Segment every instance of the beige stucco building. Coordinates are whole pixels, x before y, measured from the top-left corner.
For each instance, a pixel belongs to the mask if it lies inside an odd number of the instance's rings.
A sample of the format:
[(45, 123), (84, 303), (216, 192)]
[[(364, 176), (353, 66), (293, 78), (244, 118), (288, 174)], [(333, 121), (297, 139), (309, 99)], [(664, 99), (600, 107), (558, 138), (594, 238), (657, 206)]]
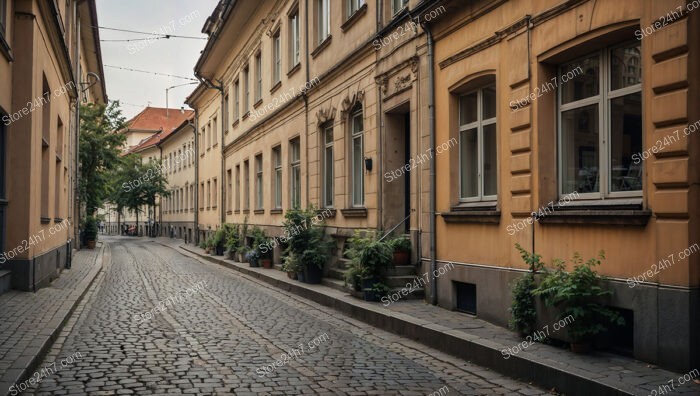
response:
[(81, 102), (106, 103), (98, 30), (88, 28), (97, 25), (95, 1), (22, 1), (2, 0), (0, 4), (0, 136), (0, 249), (3, 253), (0, 259), (0, 289), (10, 285), (19, 290), (32, 290), (50, 283), (70, 261), (72, 241), (76, 241), (76, 199), (78, 108)]

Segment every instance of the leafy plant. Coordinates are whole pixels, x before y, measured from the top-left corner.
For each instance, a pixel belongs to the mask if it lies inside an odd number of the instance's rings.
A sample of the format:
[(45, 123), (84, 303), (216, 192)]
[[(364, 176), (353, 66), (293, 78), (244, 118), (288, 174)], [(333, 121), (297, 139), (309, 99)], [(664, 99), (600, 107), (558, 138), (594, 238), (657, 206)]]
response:
[(293, 272), (295, 273), (303, 271), (303, 266), (301, 262), (297, 256), (293, 252), (282, 258), (283, 263), (281, 268), (283, 272)]
[(599, 333), (607, 330), (609, 325), (624, 325), (624, 319), (615, 311), (600, 303), (601, 298), (611, 295), (612, 291), (604, 289), (601, 285), (603, 278), (594, 270), (606, 258), (602, 250), (597, 258), (592, 258), (584, 262), (582, 257), (579, 253), (575, 253), (572, 262), (574, 269), (569, 273), (565, 271), (565, 261), (560, 259), (554, 260), (553, 268), (546, 271), (544, 278), (538, 287), (534, 290), (534, 294), (542, 296), (546, 306), (560, 309), (558, 317), (560, 319), (570, 316), (574, 319), (567, 326), (567, 333), (573, 343), (586, 343)]
[(300, 261), (302, 266), (306, 268), (310, 266), (316, 266), (321, 270), (330, 257), (333, 249), (333, 243), (326, 234), (323, 225), (319, 223), (315, 210), (312, 206), (305, 210), (297, 209), (288, 210), (285, 214), (285, 219), (283, 223), (287, 242), (287, 246), (285, 250), (285, 257), (293, 253)]
[(388, 242), (393, 251), (404, 252), (410, 252), (412, 248), (411, 240), (404, 236), (399, 236), (394, 238), (393, 238)]
[(245, 255), (245, 257), (246, 261), (254, 266), (256, 266), (260, 256), (257, 250), (255, 249), (250, 249)]
[(82, 227), (83, 229), (83, 235), (84, 241), (96, 240), (98, 232), (97, 220), (94, 216), (88, 215), (83, 221)]
[(224, 243), (226, 250), (230, 253), (236, 253), (241, 245), (240, 226), (236, 224), (236, 225), (225, 224), (224, 228), (226, 233), (226, 238)]
[(388, 242), (379, 240), (379, 234), (374, 231), (369, 231), (363, 232), (357, 229), (354, 234), (348, 241), (348, 248), (345, 255), (350, 259), (350, 264), (345, 273), (345, 278), (346, 284), (350, 282), (357, 291), (358, 286), (365, 280), (375, 280), (379, 282), (383, 281), (385, 271), (393, 266), (393, 249)]
[(250, 234), (252, 241), (252, 249), (256, 250), (261, 258), (269, 258), (269, 251), (265, 253), (261, 253), (261, 247), (267, 243), (267, 237), (262, 229), (256, 226), (251, 229)]
[(212, 238), (213, 247), (219, 249), (223, 249), (226, 241), (226, 230), (222, 227), (215, 232)]
[(529, 335), (533, 333), (535, 329), (537, 316), (535, 297), (533, 292), (536, 287), (534, 274), (528, 273), (514, 282), (512, 290), (513, 298), (510, 309), (511, 317), (509, 324), (511, 329), (525, 335)]

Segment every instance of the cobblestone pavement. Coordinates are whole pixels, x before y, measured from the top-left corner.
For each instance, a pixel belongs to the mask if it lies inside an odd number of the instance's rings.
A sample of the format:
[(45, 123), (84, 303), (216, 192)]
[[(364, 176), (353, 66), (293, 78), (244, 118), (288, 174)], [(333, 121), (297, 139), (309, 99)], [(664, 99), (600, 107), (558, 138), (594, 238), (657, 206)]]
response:
[(406, 339), (368, 326), (332, 310), (250, 280), (222, 267), (192, 258), (148, 239), (105, 237), (112, 260), (104, 260), (104, 268), (40, 367), (56, 368), (26, 393), (43, 395), (80, 394), (272, 394), (429, 395), (546, 394), (544, 390), (508, 378)]

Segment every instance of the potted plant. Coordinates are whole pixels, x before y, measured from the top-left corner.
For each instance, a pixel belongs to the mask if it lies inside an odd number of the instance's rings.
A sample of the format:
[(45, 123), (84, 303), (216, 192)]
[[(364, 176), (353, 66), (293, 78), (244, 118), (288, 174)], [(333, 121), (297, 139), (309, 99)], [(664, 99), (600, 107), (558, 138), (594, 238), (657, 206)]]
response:
[(259, 267), (258, 260), (259, 262), (259, 256), (260, 258), (258, 251), (255, 249), (251, 249), (245, 254), (245, 258), (247, 262), (248, 262), (250, 267)]
[(393, 261), (395, 266), (404, 266), (409, 265), (410, 261), (410, 255), (412, 246), (409, 238), (405, 236), (399, 236), (388, 241), (393, 251)]
[(317, 224), (318, 220), (315, 209), (311, 207), (306, 210), (296, 209), (289, 210), (285, 214), (284, 226), (287, 237), (287, 246), (285, 250), (285, 257), (293, 253), (298, 259), (303, 269), (303, 281), (307, 283), (321, 283), (324, 265), (327, 262), (331, 255), (333, 245), (326, 234), (324, 228), (321, 224)]
[(303, 272), (303, 269), (300, 265), (299, 261), (294, 253), (291, 253), (283, 258), (282, 271), (286, 272), (289, 279), (298, 279), (298, 272)]
[(535, 296), (536, 283), (535, 274), (545, 266), (540, 255), (526, 251), (521, 245), (516, 243), (515, 247), (520, 253), (523, 260), (528, 266), (529, 270), (524, 276), (517, 279), (512, 286), (512, 296), (513, 300), (509, 309), (511, 316), (509, 323), (510, 328), (515, 331), (522, 337), (533, 334), (535, 330), (537, 315)]
[(218, 256), (223, 256), (225, 248), (226, 236), (226, 230), (222, 227), (215, 232), (213, 238), (212, 242), (214, 254)]
[(350, 239), (347, 254), (352, 264), (346, 273), (346, 282), (349, 278), (356, 288), (358, 281), (363, 292), (364, 299), (368, 301), (380, 301), (381, 297), (385, 295), (387, 288), (380, 285), (385, 285), (384, 277), (386, 270), (392, 267), (393, 263), (393, 253), (392, 248), (389, 243), (379, 239), (377, 232), (369, 232), (363, 233), (358, 230)]
[(226, 237), (225, 244), (226, 254), (229, 259), (235, 260), (241, 243), (240, 234), (240, 225), (226, 225)]
[[(269, 249), (264, 249), (263, 248), (267, 242), (267, 238), (264, 231), (258, 227), (254, 226), (251, 231), (252, 245), (254, 249), (258, 252), (260, 264), (261, 264), (263, 268), (267, 268), (268, 269), (273, 268), (271, 253)], [(265, 251), (265, 253), (263, 253), (263, 249)]]
[(83, 223), (83, 242), (88, 249), (94, 249), (96, 245), (97, 236), (98, 230), (97, 223), (97, 219), (93, 216), (87, 216)]
[(610, 290), (604, 289), (601, 285), (603, 278), (593, 269), (605, 259), (604, 252), (600, 251), (598, 258), (592, 258), (584, 262), (580, 254), (575, 253), (572, 262), (574, 266), (573, 270), (569, 273), (565, 271), (565, 261), (560, 259), (554, 260), (552, 269), (547, 270), (539, 286), (535, 289), (534, 294), (542, 296), (546, 307), (554, 307), (559, 310), (558, 319), (570, 318), (566, 328), (572, 351), (578, 353), (583, 353), (588, 351), (595, 336), (600, 333), (606, 331), (609, 325), (624, 325), (624, 319), (615, 311), (601, 303), (602, 299), (612, 294)]
[(212, 237), (207, 237), (204, 243), (205, 254), (211, 254), (213, 250), (214, 246), (213, 239)]

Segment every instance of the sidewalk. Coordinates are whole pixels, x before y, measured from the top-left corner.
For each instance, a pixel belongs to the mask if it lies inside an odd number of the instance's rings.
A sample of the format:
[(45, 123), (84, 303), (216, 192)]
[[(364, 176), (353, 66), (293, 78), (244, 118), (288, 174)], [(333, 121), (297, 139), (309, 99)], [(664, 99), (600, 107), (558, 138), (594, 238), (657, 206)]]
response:
[(102, 253), (104, 249), (104, 244), (94, 250), (79, 251), (74, 254), (71, 269), (64, 269), (59, 277), (48, 286), (39, 290), (35, 293), (12, 290), (0, 296), (0, 395), (8, 395), (10, 387), (27, 379), (33, 374), (75, 307), (89, 287), (102, 267)]
[[(207, 260), (227, 267), (318, 303), (338, 310), (349, 316), (390, 332), (411, 338), (432, 347), (515, 378), (532, 382), (540, 386), (569, 395), (637, 395), (662, 394), (700, 395), (700, 384), (691, 380), (680, 386), (677, 379), (686, 373), (674, 373), (634, 359), (603, 352), (596, 352), (585, 355), (575, 354), (567, 350), (536, 342), (506, 360), (500, 351), (520, 344), (524, 341), (508, 330), (471, 316), (430, 305), (420, 300), (408, 300), (396, 302), (385, 308), (382, 303), (366, 302), (353, 297), (346, 293), (324, 285), (309, 285), (287, 278), (286, 274), (275, 269), (252, 268), (245, 264), (205, 254), (203, 249), (183, 245), (181, 241), (159, 238), (159, 242), (170, 247), (182, 249)], [(673, 391), (664, 393), (659, 389), (670, 384), (674, 379), (675, 385)]]

